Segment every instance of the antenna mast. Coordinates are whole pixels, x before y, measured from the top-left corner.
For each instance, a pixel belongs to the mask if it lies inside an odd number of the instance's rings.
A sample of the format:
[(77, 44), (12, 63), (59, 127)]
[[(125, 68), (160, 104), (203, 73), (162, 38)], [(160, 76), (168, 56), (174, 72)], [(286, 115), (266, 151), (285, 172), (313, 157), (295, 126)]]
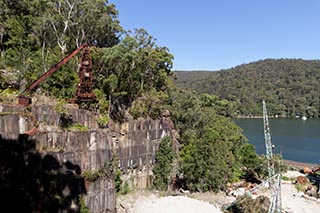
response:
[(274, 169), (273, 156), (271, 138), (269, 124), (267, 112), (265, 101), (263, 99), (263, 114), (264, 130), (265, 144), (266, 150), (266, 154), (268, 166), (268, 174), (269, 178), (274, 176), (275, 174)]
[[(263, 112), (264, 132), (265, 141), (266, 153), (268, 170), (268, 174), (269, 178), (271, 178), (275, 176), (274, 164), (274, 160), (273, 155), (271, 137), (269, 124), (266, 106), (264, 99), (262, 103), (263, 105)], [(281, 213), (282, 206), (281, 195), (281, 173), (278, 173), (280, 174), (276, 174), (277, 178), (275, 178), (270, 181), (271, 197), (271, 203), (269, 207), (268, 213), (274, 213), (275, 211)]]

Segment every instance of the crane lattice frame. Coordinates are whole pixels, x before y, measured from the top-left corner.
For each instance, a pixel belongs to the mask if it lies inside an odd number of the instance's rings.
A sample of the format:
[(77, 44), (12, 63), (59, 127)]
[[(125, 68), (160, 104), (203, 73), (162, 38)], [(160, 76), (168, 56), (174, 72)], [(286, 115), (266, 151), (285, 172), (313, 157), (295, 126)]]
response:
[(265, 140), (266, 154), (268, 170), (268, 177), (273, 179), (270, 181), (271, 199), (271, 203), (269, 207), (268, 213), (281, 212), (282, 207), (281, 192), (281, 173), (277, 174), (276, 177), (278, 178), (271, 178), (275, 176), (274, 161), (275, 161), (272, 149), (273, 148), (271, 140), (271, 137), (269, 123), (267, 111), (265, 100), (264, 99), (262, 103), (263, 105), (263, 113), (264, 133)]

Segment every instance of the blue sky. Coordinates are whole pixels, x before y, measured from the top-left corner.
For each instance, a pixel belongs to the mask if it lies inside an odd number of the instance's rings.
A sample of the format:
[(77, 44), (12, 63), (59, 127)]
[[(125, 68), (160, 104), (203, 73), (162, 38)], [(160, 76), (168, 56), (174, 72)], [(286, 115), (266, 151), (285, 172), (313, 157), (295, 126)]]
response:
[(114, 3), (119, 11), (119, 18), (122, 26), (127, 30), (132, 30), (136, 28), (145, 28), (149, 34), (156, 38), (158, 46), (166, 46), (174, 56), (174, 70), (216, 70), (225, 69), (266, 58), (289, 58), (320, 59), (320, 0), (200, 0), (194, 1), (172, 0), (161, 0), (157, 1), (147, 0), (110, 0), (109, 3)]

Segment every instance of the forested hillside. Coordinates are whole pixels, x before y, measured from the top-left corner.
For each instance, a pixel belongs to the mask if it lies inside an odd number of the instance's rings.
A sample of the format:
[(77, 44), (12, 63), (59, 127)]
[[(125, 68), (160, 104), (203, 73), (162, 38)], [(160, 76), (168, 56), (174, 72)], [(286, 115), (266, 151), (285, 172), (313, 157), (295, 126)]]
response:
[(290, 117), (298, 115), (300, 116), (304, 115), (310, 117), (319, 117), (320, 113), (320, 60), (284, 59), (267, 59), (234, 67), (230, 69), (213, 72), (199, 72), (175, 71), (176, 77), (175, 81), (178, 86), (195, 90), (200, 93), (206, 93), (217, 96), (233, 103), (235, 111), (229, 113), (234, 116), (258, 116), (262, 114), (261, 102), (265, 98), (270, 115), (286, 116)]

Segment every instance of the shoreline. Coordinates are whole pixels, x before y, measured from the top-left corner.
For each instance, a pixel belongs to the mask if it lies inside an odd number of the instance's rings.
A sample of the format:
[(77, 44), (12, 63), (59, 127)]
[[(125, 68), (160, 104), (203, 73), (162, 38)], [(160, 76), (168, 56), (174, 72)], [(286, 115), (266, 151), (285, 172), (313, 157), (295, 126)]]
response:
[[(263, 119), (263, 116), (262, 115), (260, 116), (261, 115), (257, 116), (248, 116), (242, 115), (240, 116), (234, 116), (234, 118), (239, 119)], [(269, 116), (268, 114), (268, 118), (297, 118), (295, 117), (279, 116)]]
[(283, 164), (288, 166), (295, 167), (299, 169), (303, 169), (305, 167), (311, 168), (314, 167), (320, 167), (320, 164), (311, 163), (305, 162), (301, 162), (292, 160), (282, 159)]

